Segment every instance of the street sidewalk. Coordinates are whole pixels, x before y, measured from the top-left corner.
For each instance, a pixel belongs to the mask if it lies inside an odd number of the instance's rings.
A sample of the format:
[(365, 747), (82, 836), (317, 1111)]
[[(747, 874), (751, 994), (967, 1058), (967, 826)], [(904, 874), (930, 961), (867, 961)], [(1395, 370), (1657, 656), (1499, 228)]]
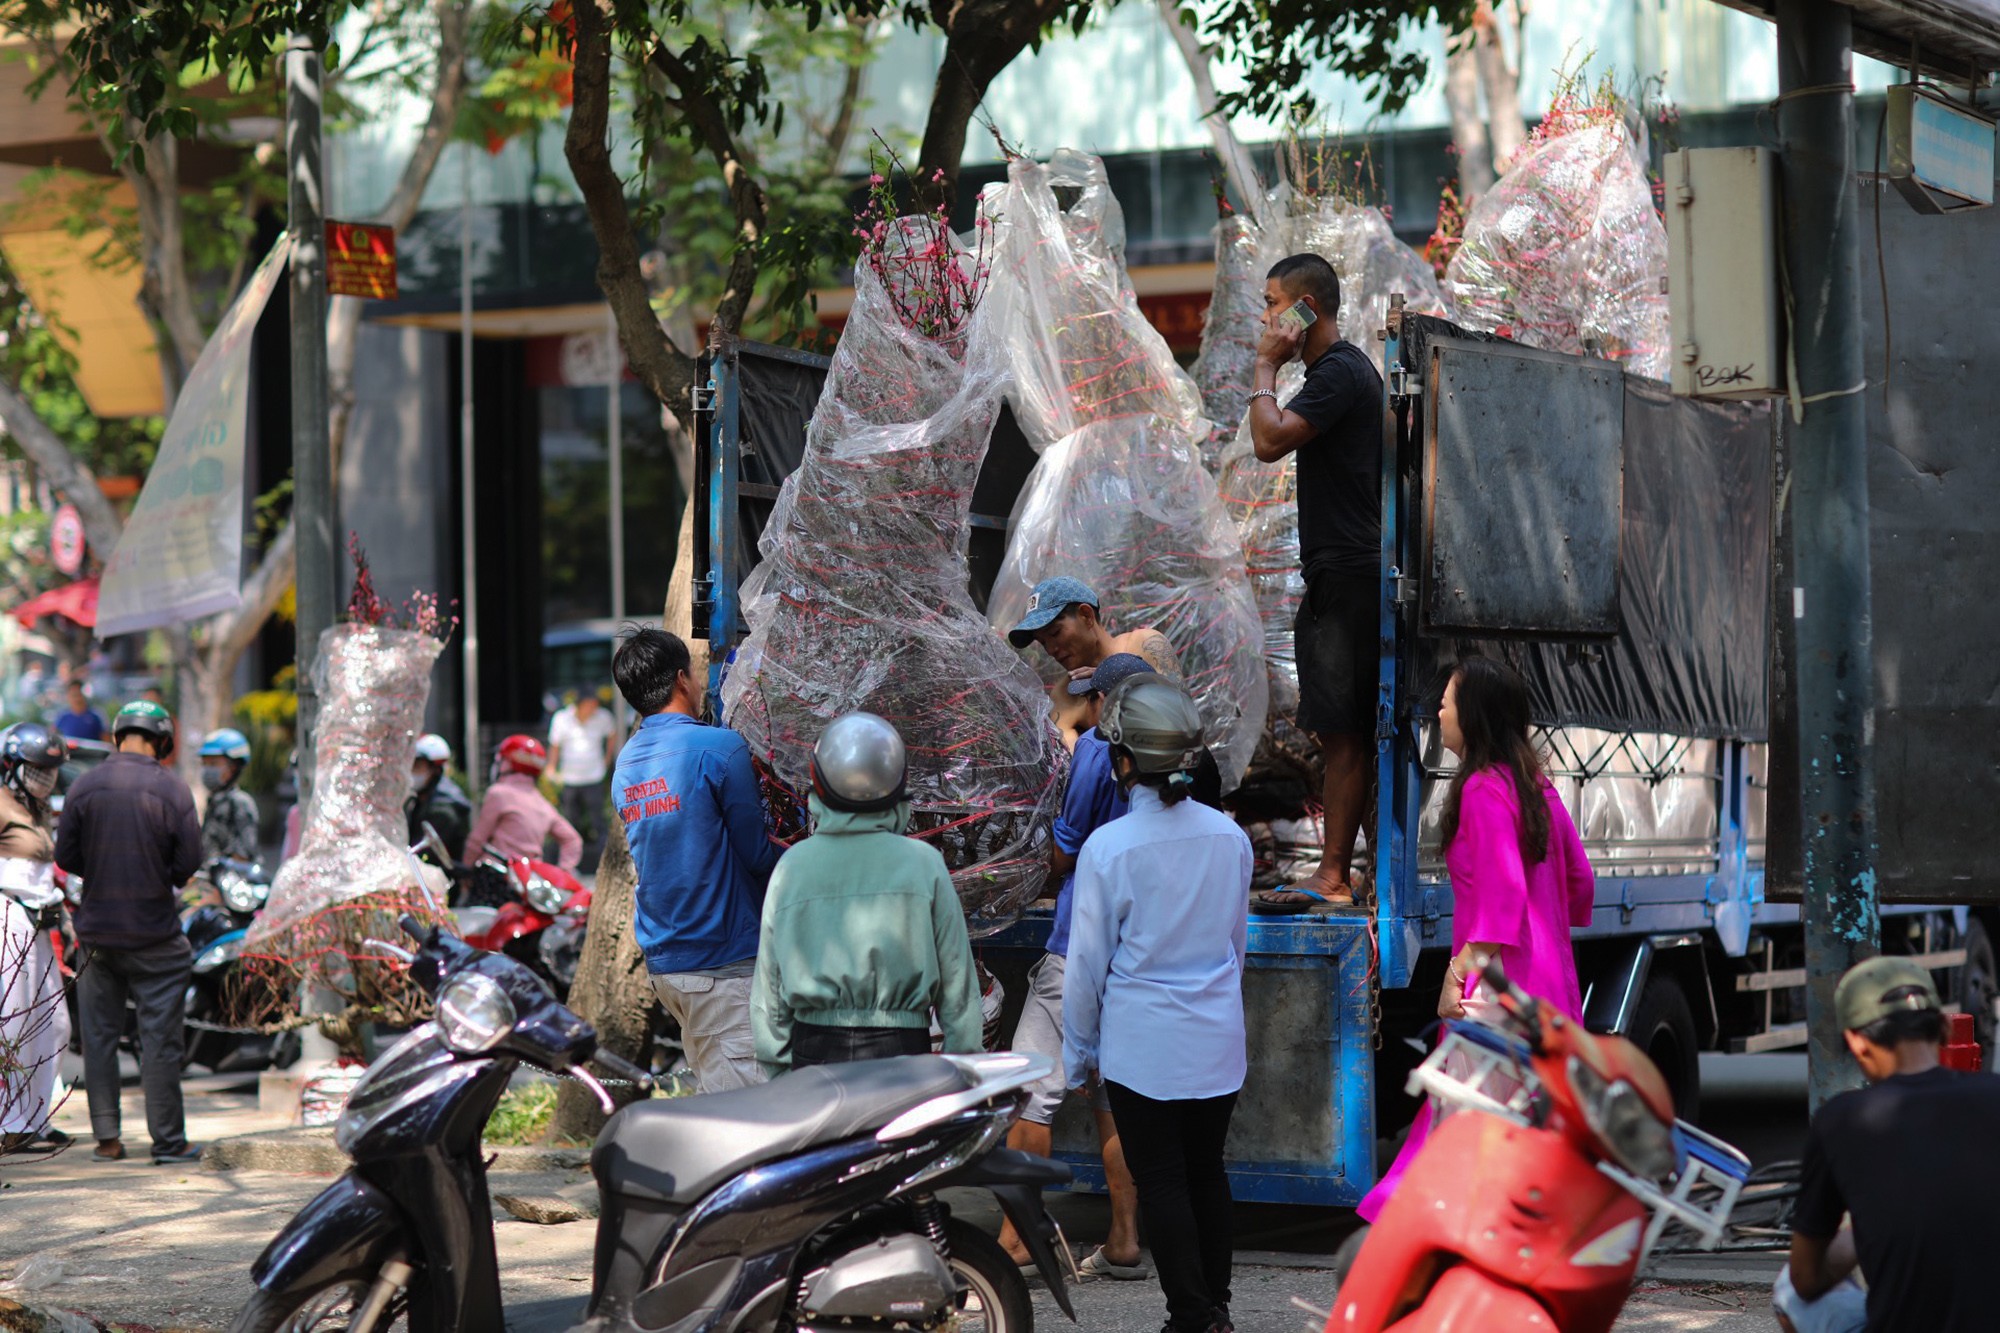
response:
[[(27, 1292), (0, 1281), (0, 1330), (13, 1326), (4, 1302), (84, 1312), (109, 1327), (156, 1332), (224, 1330), (250, 1293), (248, 1270), (266, 1243), (331, 1177), (264, 1170), (219, 1171), (151, 1166), (142, 1155), (118, 1164), (94, 1163), (80, 1090), (58, 1115), (58, 1125), (79, 1138), (76, 1148), (52, 1158), (0, 1162), (0, 1275), (11, 1280), (38, 1259), (30, 1273), (54, 1280)], [(1303, 1209), (1239, 1209), (1241, 1241), (1233, 1309), (1243, 1333), (1318, 1333), (1312, 1317), (1294, 1306), (1294, 1298), (1323, 1309), (1333, 1297), (1327, 1262), (1340, 1239), (1346, 1216)], [(1763, 1333), (1772, 1328), (1767, 1293), (1779, 1259), (1772, 1255), (1669, 1261), (1669, 1282), (1643, 1283), (1616, 1327), (1622, 1333)], [(588, 1289), (594, 1222), (542, 1226), (519, 1221), (496, 1209), (496, 1231), (510, 1331), (560, 1333), (576, 1319)], [(187, 1080), (190, 1138), (201, 1142), (281, 1127), (278, 1118), (257, 1112), (254, 1079), (210, 1077)], [(1076, 1294), (1081, 1326), (1094, 1333), (1154, 1333), (1164, 1314), (1156, 1283), (1096, 1279)], [(492, 1192), (540, 1196), (588, 1193), (587, 1172), (494, 1173)], [(1085, 1249), (1103, 1234), (1105, 1203), (1094, 1197), (1062, 1195), (1051, 1202), (1073, 1243)], [(954, 1209), (994, 1229), (999, 1217), (986, 1195), (951, 1193)], [(1046, 1331), (1068, 1326), (1037, 1282), (1036, 1319)], [(143, 1152), (143, 1109), (137, 1088), (130, 1088), (123, 1113)]]

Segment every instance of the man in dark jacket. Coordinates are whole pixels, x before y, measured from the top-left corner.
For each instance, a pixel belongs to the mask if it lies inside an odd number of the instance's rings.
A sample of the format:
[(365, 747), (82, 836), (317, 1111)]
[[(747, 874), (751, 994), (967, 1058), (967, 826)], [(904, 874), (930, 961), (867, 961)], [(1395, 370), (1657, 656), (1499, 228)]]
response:
[(112, 724), (118, 751), (79, 780), (67, 795), (57, 834), (56, 864), (83, 880), (82, 898), (73, 920), (86, 957), (77, 979), (78, 1014), (85, 1062), (85, 1081), (98, 1161), (121, 1160), (119, 1046), (128, 995), (137, 1009), (140, 1065), (155, 1164), (196, 1161), (199, 1151), (186, 1140), (181, 1087), (185, 1005), (192, 955), (177, 914), (177, 891), (201, 865), (201, 831), (188, 787), (162, 764), (173, 750), (174, 719), (158, 704), (138, 700), (121, 710)]

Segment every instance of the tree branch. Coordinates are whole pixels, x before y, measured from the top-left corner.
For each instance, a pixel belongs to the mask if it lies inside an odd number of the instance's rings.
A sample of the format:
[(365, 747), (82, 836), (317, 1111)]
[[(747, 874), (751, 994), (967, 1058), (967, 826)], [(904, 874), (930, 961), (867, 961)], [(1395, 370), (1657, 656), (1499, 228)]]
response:
[(713, 317), (714, 328), (731, 335), (739, 329), (754, 291), (767, 212), (765, 197), (722, 112), (709, 95), (695, 72), (662, 43), (654, 46), (649, 62), (681, 92), (681, 114), (720, 168), (737, 221), (736, 243), (724, 290)]
[(572, 114), (565, 136), (565, 156), (585, 203), (600, 253), (596, 276), (613, 312), (626, 359), (647, 389), (669, 410), (682, 411), (695, 384), (696, 362), (670, 344), (652, 310), (627, 207), (623, 183), (613, 166), (608, 140), (611, 70), (611, 0), (575, 0), (571, 8), (575, 19)]
[[(373, 220), (401, 232), (409, 226), (446, 147), (467, 87), (465, 59), (471, 5), (468, 0), (438, 0), (436, 7), (439, 41), (435, 59), (435, 81), (428, 120), (388, 200)], [(329, 403), (329, 450), (334, 478), (339, 476), (345, 437), (354, 407), (353, 376), (362, 299), (342, 296), (330, 299), (328, 331)]]
[(1206, 123), (1229, 184), (1243, 210), (1255, 221), (1263, 222), (1263, 192), (1254, 166), (1248, 153), (1234, 134), (1228, 117), (1219, 110), (1208, 52), (1191, 26), (1181, 20), (1178, 0), (1157, 0), (1161, 17), (1180, 49), (1195, 87), (1199, 109)]
[(122, 530), (122, 520), (103, 493), (89, 467), (77, 458), (8, 380), (0, 377), (0, 424), (58, 494), (78, 508), (89, 543), (102, 557), (109, 557)]
[[(932, 18), (947, 35), (919, 156), (916, 185), (920, 199), (927, 205), (950, 201), (955, 194), (969, 126), (992, 80), (1039, 36), (1042, 30), (1069, 7), (1067, 0), (963, 0), (955, 4), (939, 0), (931, 6)], [(942, 183), (932, 179), (941, 170)]]

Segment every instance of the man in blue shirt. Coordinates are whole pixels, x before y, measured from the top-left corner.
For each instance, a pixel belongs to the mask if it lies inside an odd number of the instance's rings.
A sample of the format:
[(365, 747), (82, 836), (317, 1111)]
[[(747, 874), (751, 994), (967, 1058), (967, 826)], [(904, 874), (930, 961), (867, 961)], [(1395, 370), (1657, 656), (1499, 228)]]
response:
[[(1128, 812), (1127, 797), (1113, 775), (1108, 745), (1094, 728), (1105, 696), (1126, 677), (1155, 671), (1153, 666), (1135, 654), (1117, 653), (1104, 658), (1091, 675), (1070, 681), (1069, 694), (1081, 705), (1080, 726), (1062, 807), (1054, 828), (1053, 868), (1062, 878), (1045, 955), (1029, 973), (1029, 993), (1015, 1031), (1012, 1049), (1049, 1055), (1057, 1062), (1057, 1071), (1033, 1089), (1028, 1107), (1010, 1134), (1009, 1146), (1047, 1157), (1052, 1147), (1052, 1121), (1067, 1091), (1063, 1068), (1063, 986), (1073, 904), (1076, 858), (1091, 832)], [(1101, 1084), (1091, 1092), (1113, 1211), (1106, 1243), (1080, 1265), (1083, 1272), (1140, 1280), (1150, 1275), (1141, 1255), (1137, 1227), (1137, 1194)], [(1026, 1250), (1009, 1224), (1003, 1231), (1001, 1243), (1016, 1259), (1025, 1260)]]
[(750, 1001), (765, 885), (782, 849), (770, 838), (748, 744), (732, 730), (699, 722), (704, 690), (691, 673), (688, 647), (674, 634), (646, 627), (628, 635), (613, 657), (613, 680), (642, 720), (632, 738), (619, 752), (610, 787), (636, 869), (635, 925), (655, 993), (680, 1026), (684, 1050), (703, 1094), (763, 1082), (751, 1028)]
[(66, 686), (66, 709), (55, 717), (52, 724), (57, 732), (68, 740), (105, 741), (108, 735), (108, 727), (103, 716), (89, 705), (83, 682), (73, 679)]

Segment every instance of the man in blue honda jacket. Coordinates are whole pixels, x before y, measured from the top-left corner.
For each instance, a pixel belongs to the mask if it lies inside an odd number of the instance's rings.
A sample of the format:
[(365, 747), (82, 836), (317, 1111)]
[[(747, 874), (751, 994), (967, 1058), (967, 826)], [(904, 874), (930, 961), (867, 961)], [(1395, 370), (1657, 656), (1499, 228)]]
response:
[(736, 732), (698, 721), (704, 692), (690, 671), (689, 650), (675, 634), (644, 627), (626, 636), (613, 658), (613, 680), (642, 723), (617, 756), (611, 789), (636, 868), (635, 928), (655, 993), (680, 1026), (684, 1048), (703, 1094), (762, 1082), (750, 1019), (750, 1001), (765, 885), (782, 849), (770, 838), (748, 745)]

